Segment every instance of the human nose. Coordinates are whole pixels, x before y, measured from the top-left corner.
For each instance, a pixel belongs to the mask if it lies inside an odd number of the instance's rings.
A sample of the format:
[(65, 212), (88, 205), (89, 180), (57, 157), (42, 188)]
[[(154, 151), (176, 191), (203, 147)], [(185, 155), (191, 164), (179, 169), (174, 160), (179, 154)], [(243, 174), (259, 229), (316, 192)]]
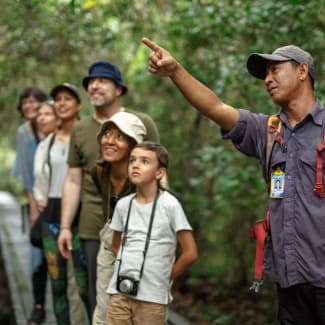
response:
[(65, 99), (62, 97), (60, 97), (56, 99), (55, 103), (58, 104), (65, 102)]
[(272, 75), (271, 71), (268, 71), (267, 69), (265, 76), (264, 82), (266, 86), (269, 85), (272, 80)]
[(57, 99), (55, 102), (55, 107), (57, 108), (61, 107), (63, 102), (62, 99)]
[(28, 109), (32, 107), (32, 105), (28, 102), (27, 102), (22, 105), (22, 109)]
[(130, 164), (131, 168), (136, 169), (134, 168), (138, 168), (139, 164), (139, 161), (136, 159), (132, 159), (131, 163)]

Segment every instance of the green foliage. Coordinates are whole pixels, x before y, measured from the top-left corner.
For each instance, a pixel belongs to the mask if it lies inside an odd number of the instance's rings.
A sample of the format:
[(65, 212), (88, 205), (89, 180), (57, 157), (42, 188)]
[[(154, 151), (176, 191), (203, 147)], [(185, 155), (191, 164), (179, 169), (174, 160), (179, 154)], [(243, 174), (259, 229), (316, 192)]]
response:
[[(0, 118), (2, 122), (1, 161), (1, 188), (19, 193), (19, 187), (8, 177), (13, 158), (16, 128), (22, 122), (15, 109), (19, 92), (27, 85), (37, 85), (48, 91), (58, 82), (69, 81), (81, 87), (81, 81), (90, 63), (99, 59), (108, 59), (120, 66), (130, 91), (123, 100), (123, 104), (149, 113), (157, 123), (161, 134), (161, 142), (169, 149), (171, 160), (169, 179), (171, 187), (182, 194), (186, 211), (193, 226), (200, 253), (200, 260), (193, 265), (184, 281), (208, 279), (217, 286), (230, 287), (247, 284), (251, 280), (254, 255), (254, 246), (250, 234), (250, 228), (256, 220), (263, 217), (265, 201), (264, 187), (261, 172), (257, 162), (238, 153), (229, 142), (221, 140), (220, 131), (216, 125), (193, 110), (169, 80), (155, 77), (147, 72), (149, 50), (141, 43), (141, 36), (147, 36), (169, 50), (195, 76), (214, 90), (225, 102), (237, 107), (246, 107), (255, 112), (273, 113), (278, 110), (272, 103), (264, 89), (263, 82), (254, 79), (247, 73), (245, 65), (247, 57), (251, 52), (269, 52), (282, 45), (294, 43), (311, 52), (315, 58), (317, 77), (315, 93), (320, 99), (325, 100), (325, 87), (323, 54), (325, 49), (325, 15), (323, 3), (315, 0), (283, 0), (279, 1), (239, 0), (172, 0), (142, 0), (131, 2), (127, 0), (15, 0), (3, 0), (0, 23), (1, 36), (0, 43), (0, 106)], [(91, 108), (83, 91), (84, 107), (82, 116), (90, 114)], [(210, 317), (218, 324), (228, 323), (216, 309), (216, 315)]]
[(252, 275), (247, 273), (252, 261), (252, 251), (248, 248), (252, 241), (250, 237), (250, 229), (256, 220), (263, 218), (265, 202), (264, 185), (261, 175), (260, 167), (252, 159), (243, 157), (238, 151), (232, 152), (228, 143), (223, 143), (219, 141), (198, 151), (193, 162), (195, 173), (190, 179), (190, 190), (186, 196), (187, 206), (191, 208), (189, 215), (197, 233), (196, 237), (205, 249), (201, 254), (201, 258), (209, 260), (206, 268), (201, 264), (193, 267), (193, 272), (197, 272), (201, 275), (220, 280), (223, 284), (236, 285), (250, 282)]

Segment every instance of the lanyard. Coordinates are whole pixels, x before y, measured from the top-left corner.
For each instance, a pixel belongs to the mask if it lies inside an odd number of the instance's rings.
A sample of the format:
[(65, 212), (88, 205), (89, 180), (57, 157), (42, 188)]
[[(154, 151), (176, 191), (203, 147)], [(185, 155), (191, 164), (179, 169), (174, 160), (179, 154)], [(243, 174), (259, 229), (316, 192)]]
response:
[[(156, 206), (158, 200), (159, 194), (159, 190), (158, 190), (154, 200), (150, 218), (146, 240), (144, 247), (143, 256), (143, 261), (141, 267), (139, 281), (142, 277), (144, 266), (144, 264), (149, 244), (152, 228)], [(124, 229), (124, 232), (121, 244), (122, 245), (121, 252), (120, 261), (117, 274), (119, 275), (122, 262), (122, 256), (126, 240), (131, 209), (133, 200), (134, 200), (135, 196), (135, 194), (131, 199), (129, 205), (127, 217), (126, 222)]]

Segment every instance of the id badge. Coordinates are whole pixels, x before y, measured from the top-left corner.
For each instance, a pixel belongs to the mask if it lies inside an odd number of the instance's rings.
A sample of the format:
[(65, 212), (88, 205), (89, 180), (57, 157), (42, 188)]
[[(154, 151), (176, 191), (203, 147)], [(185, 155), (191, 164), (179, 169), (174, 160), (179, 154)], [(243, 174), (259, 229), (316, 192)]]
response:
[(284, 190), (285, 176), (285, 172), (281, 170), (275, 170), (271, 175), (270, 193), (270, 197), (273, 198), (283, 198)]

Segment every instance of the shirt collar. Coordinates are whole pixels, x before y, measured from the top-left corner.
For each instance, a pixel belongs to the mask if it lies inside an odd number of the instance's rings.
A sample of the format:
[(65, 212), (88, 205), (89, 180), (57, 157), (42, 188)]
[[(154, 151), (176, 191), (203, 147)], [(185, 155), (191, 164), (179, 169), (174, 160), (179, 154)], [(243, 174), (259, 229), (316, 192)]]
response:
[[(309, 118), (311, 118), (316, 125), (320, 125), (320, 127), (323, 123), (323, 116), (323, 112), (324, 108), (320, 101), (317, 99), (307, 115), (304, 120), (308, 117)], [(282, 110), (277, 113), (277, 116), (281, 119), (283, 123), (288, 123), (287, 116), (286, 118), (285, 112), (284, 114)]]
[(321, 102), (317, 99), (314, 104), (309, 113), (309, 114), (312, 118), (315, 124), (319, 125), (323, 125), (323, 119), (325, 118), (323, 112), (324, 112), (324, 108)]

